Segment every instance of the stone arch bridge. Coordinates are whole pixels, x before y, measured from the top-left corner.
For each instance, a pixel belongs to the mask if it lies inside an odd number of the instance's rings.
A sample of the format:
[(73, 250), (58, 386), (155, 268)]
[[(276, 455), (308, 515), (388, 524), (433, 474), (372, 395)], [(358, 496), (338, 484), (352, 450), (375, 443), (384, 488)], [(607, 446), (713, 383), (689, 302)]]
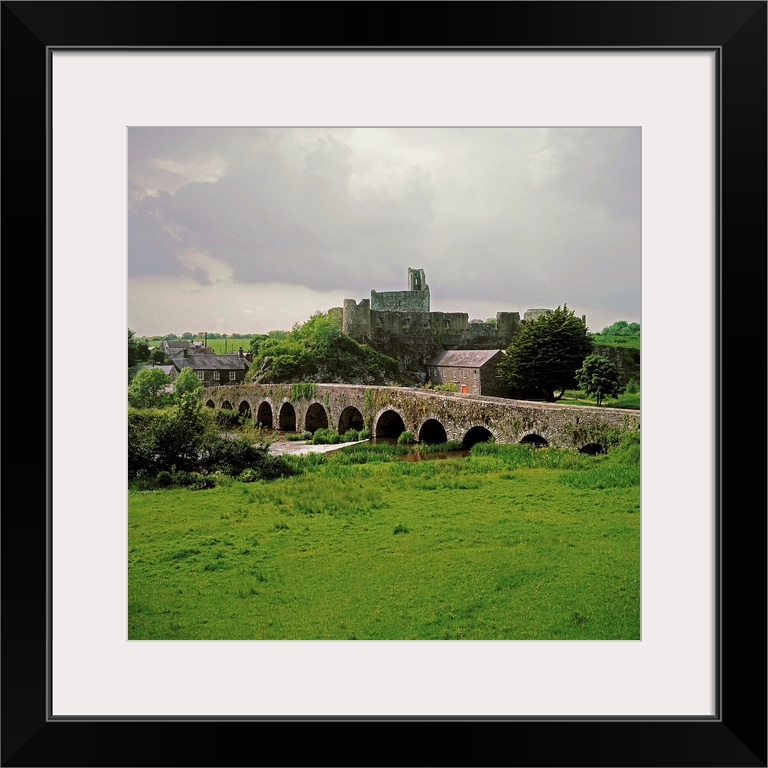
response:
[(207, 406), (216, 409), (227, 408), (237, 411), (267, 428), (289, 431), (314, 431), (319, 428), (332, 428), (342, 434), (348, 430), (368, 428), (375, 437), (396, 437), (404, 431), (410, 431), (418, 442), (439, 443), (450, 440), (461, 441), (465, 447), (492, 438), (501, 443), (530, 443), (535, 445), (577, 449), (586, 452), (598, 452), (605, 437), (616, 431), (640, 430), (640, 410), (573, 406), (408, 388), (336, 384), (253, 384), (229, 385), (205, 388), (200, 396)]

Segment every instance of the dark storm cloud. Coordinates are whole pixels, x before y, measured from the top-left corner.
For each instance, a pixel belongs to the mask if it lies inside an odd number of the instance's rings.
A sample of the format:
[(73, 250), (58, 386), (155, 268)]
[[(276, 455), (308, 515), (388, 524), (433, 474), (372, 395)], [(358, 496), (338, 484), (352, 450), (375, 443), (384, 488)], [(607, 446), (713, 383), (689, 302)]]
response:
[[(241, 142), (229, 141), (226, 146), (226, 168), (216, 181), (189, 181), (173, 193), (145, 199), (135, 206), (130, 219), (129, 258), (132, 274), (143, 274), (160, 249), (159, 273), (168, 273), (168, 250), (181, 254), (190, 249), (200, 250), (231, 267), (236, 282), (297, 282), (319, 290), (338, 288), (341, 273), (350, 285), (388, 275), (388, 261), (418, 259), (426, 249), (426, 235), (431, 217), (431, 192), (428, 176), (417, 168), (406, 172), (394, 187), (353, 194), (350, 187), (353, 175), (350, 146), (332, 136), (321, 137), (302, 147), (282, 143), (278, 134), (263, 142), (259, 133), (241, 136)], [(196, 156), (186, 141), (177, 152), (175, 137), (161, 150), (163, 167), (153, 178), (163, 180), (168, 176), (167, 167), (178, 167), (177, 178), (186, 172), (194, 177), (196, 160), (209, 154), (206, 142), (213, 134), (204, 133)], [(144, 167), (157, 169), (158, 159), (144, 145), (140, 154)], [(149, 241), (151, 232), (161, 241), (154, 247)]]
[(468, 312), (473, 318), (492, 308), (518, 310), (561, 305), (592, 307), (617, 319), (640, 319), (641, 132), (639, 128), (252, 128), (148, 128), (129, 131), (130, 201), (129, 212), (129, 267), (131, 276), (182, 275), (203, 286), (223, 281), (236, 286), (292, 285), (360, 300), (372, 290), (402, 290), (408, 266), (425, 268), (435, 310)]

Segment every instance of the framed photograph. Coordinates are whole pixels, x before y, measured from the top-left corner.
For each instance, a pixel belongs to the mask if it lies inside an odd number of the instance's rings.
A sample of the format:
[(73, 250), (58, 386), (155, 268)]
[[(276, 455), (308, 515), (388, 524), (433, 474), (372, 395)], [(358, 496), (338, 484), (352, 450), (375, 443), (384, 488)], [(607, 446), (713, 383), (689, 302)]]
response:
[[(766, 212), (766, 2), (547, 2), (394, 4), (5, 2), (3, 6), (5, 227), (45, 264), (46, 495), (33, 515), (5, 514), (3, 765), (316, 765), (320, 764), (766, 766), (764, 447), (753, 445), (754, 404), (735, 410), (734, 363), (756, 358), (735, 330), (737, 317), (748, 329), (765, 320)], [(170, 205), (168, 178), (193, 173), (174, 165), (155, 145), (181, 144), (212, 128), (239, 138), (255, 128), (266, 158), (286, 164), (275, 137), (297, 144), (318, 127), (347, 132), (341, 149), (383, 142), (386, 129), (399, 129), (420, 171), (413, 135), (450, 165), (443, 141), (455, 132), (486, 146), (472, 158), (516, 170), (490, 136), (550, 130), (585, 168), (618, 174), (604, 143), (574, 140), (611, 131), (630, 144), (639, 166), (629, 187), (618, 179), (610, 203), (639, 213), (640, 290), (628, 267), (628, 291), (640, 293), (642, 320), (641, 634), (609, 640), (309, 640), (132, 639), (128, 618), (125, 329), (139, 300), (178, 309), (170, 282), (137, 283), (130, 272), (129, 237), (144, 237), (144, 276), (164, 270), (160, 239), (150, 239), (151, 218), (130, 229), (130, 197), (142, 173), (142, 192)], [(595, 180), (584, 172), (585, 185), (526, 232), (566, 231), (565, 217), (593, 225)], [(300, 732), (312, 724), (327, 727), (383, 728), (370, 755), (361, 755), (349, 730), (327, 750)], [(326, 45), (321, 22), (331, 9), (367, 19), (370, 39)], [(210, 301), (206, 285), (234, 285), (202, 247), (185, 251), (186, 266), (205, 275), (182, 301)], [(186, 223), (235, 220), (234, 208), (202, 196)], [(198, 151), (192, 180), (202, 189), (220, 179), (217, 153)], [(400, 32), (405, 12), (440, 14), (428, 32)], [(487, 238), (476, 249), (499, 249), (512, 230), (489, 216)], [(369, 151), (366, 184), (397, 171)], [(296, 189), (274, 177), (268, 192), (295, 201)], [(163, 727), (163, 754), (146, 749), (151, 728)], [(574, 270), (568, 279), (600, 286), (608, 277)], [(421, 292), (433, 273), (408, 272), (409, 288)], [(534, 171), (545, 177), (558, 158), (542, 154)], [(371, 234), (361, 207), (347, 224)], [(169, 214), (159, 228), (169, 240), (180, 239)], [(238, 730), (257, 727), (252, 748), (243, 748)], [(453, 281), (472, 282), (471, 270), (451, 265)], [(393, 729), (411, 728), (409, 756)], [(267, 28), (251, 21), (253, 10), (271, 14)], [(248, 162), (234, 139), (227, 159)], [(8, 482), (31, 476), (29, 465), (19, 467)], [(418, 179), (412, 179), (410, 205), (418, 206)], [(754, 609), (745, 615), (744, 591)]]

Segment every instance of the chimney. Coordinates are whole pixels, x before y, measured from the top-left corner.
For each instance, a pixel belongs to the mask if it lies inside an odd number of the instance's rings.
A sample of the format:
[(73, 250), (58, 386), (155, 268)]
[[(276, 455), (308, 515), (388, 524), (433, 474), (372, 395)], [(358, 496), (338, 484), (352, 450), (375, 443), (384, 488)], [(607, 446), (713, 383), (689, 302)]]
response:
[(188, 356), (188, 350), (187, 348), (183, 348), (183, 357), (185, 360)]
[(244, 357), (243, 349), (241, 345), (238, 350), (238, 354), (241, 359)]

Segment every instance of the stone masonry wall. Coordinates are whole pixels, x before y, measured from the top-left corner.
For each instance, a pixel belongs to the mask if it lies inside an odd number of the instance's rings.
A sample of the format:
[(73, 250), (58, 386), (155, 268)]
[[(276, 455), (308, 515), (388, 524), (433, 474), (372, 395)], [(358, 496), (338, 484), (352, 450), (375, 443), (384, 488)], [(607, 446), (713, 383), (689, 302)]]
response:
[(430, 309), (430, 293), (428, 288), (416, 291), (400, 291), (378, 292), (372, 289), (370, 302), (372, 311), (401, 312), (417, 312), (428, 313)]
[(329, 426), (338, 430), (341, 413), (348, 407), (356, 408), (362, 416), (366, 426), (375, 430), (379, 417), (390, 409), (401, 415), (407, 429), (417, 437), (426, 420), (434, 419), (442, 424), (449, 440), (461, 440), (472, 427), (481, 426), (490, 431), (499, 443), (517, 443), (529, 435), (540, 435), (553, 447), (578, 449), (595, 441), (608, 429), (631, 431), (640, 430), (640, 411), (591, 407), (577, 407), (453, 393), (441, 393), (420, 389), (332, 384), (317, 384), (308, 398), (306, 384), (297, 390), (305, 396), (294, 396), (290, 384), (257, 385), (257, 384), (206, 388), (201, 396), (204, 402), (220, 408), (225, 401), (238, 411), (244, 402), (254, 415), (263, 403), (269, 403), (276, 427), (278, 413), (283, 403), (290, 403), (296, 414), (296, 429), (304, 430), (308, 409), (317, 403), (327, 416)]

